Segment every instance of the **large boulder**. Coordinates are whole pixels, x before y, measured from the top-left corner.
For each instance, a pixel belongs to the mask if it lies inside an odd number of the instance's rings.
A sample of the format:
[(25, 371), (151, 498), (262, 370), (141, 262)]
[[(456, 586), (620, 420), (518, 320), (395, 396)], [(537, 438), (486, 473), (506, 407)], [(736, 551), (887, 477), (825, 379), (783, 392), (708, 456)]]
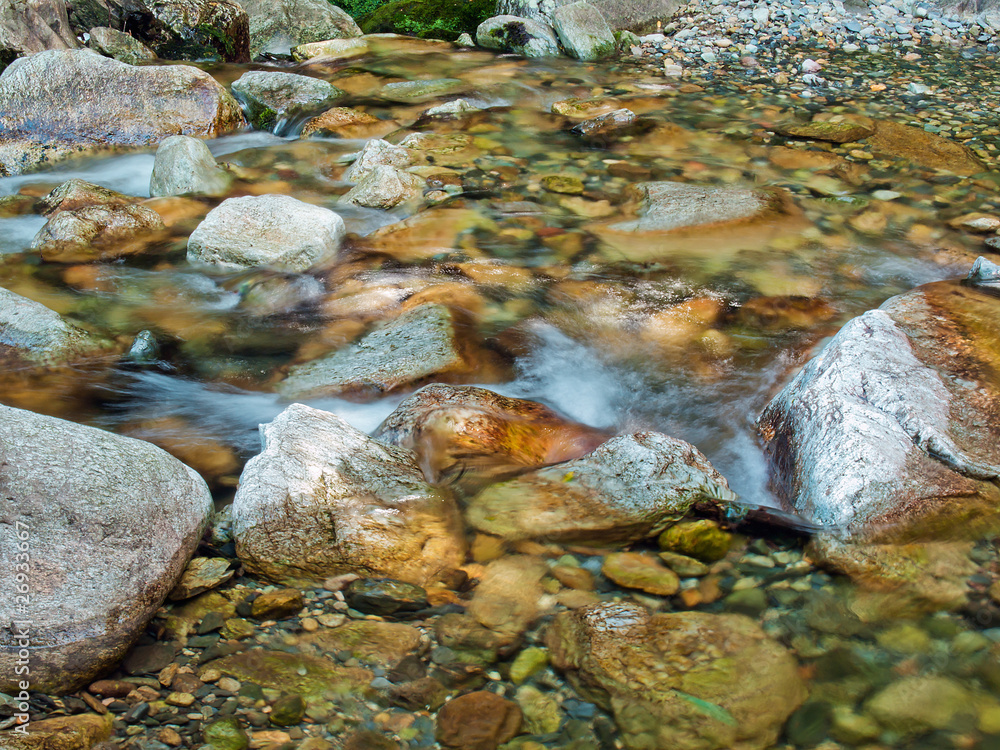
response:
[(51, 49), (73, 49), (79, 46), (69, 22), (66, 3), (59, 0), (0, 0), (0, 67), (4, 66), (17, 57)]
[(232, 174), (219, 166), (205, 143), (198, 139), (187, 136), (172, 136), (161, 142), (156, 152), (150, 182), (150, 195), (154, 197), (188, 194), (213, 195), (221, 195), (227, 192), (233, 181)]
[(758, 422), (774, 471), (774, 484), (783, 503), (808, 520), (830, 530), (863, 539), (935, 538), (972, 534), (997, 525), (1000, 494), (996, 484), (1000, 469), (1000, 388), (995, 365), (1000, 359), (1000, 306), (993, 291), (975, 285), (983, 280), (974, 277), (969, 283), (939, 282), (916, 288), (848, 322), (816, 358), (810, 361), (765, 409)]
[(361, 398), (377, 396), (402, 388), (420, 386), (431, 380), (464, 379), (477, 372), (482, 378), (488, 368), (480, 368), (483, 356), (489, 356), (460, 334), (456, 313), (448, 307), (438, 304), (425, 304), (410, 310), (367, 333), (357, 341), (320, 358), (291, 368), (286, 379), (277, 384), (277, 391), (284, 398), (294, 400), (331, 396)]
[[(659, 24), (664, 24), (685, 5), (679, 0), (588, 0), (589, 4), (599, 10), (612, 29), (645, 33), (655, 31)], [(524, 17), (549, 24), (553, 24), (555, 9), (575, 2), (578, 0), (498, 0), (497, 13)]]
[(312, 205), (284, 195), (265, 195), (229, 198), (210, 212), (189, 237), (187, 256), (190, 262), (232, 270), (264, 266), (278, 270), (298, 272), (335, 259), (345, 230), (343, 218), (328, 209)]
[(785, 190), (733, 187), (706, 187), (677, 182), (663, 181), (639, 183), (629, 186), (624, 210), (635, 217), (624, 221), (609, 221), (593, 225), (592, 230), (613, 252), (615, 258), (635, 262), (646, 262), (674, 252), (687, 252), (709, 255), (724, 249), (730, 252), (745, 246), (756, 247), (781, 232), (796, 232), (804, 226), (800, 212)]
[(91, 262), (113, 259), (141, 252), (166, 228), (159, 214), (146, 206), (128, 204), (119, 206), (93, 205), (58, 212), (43, 226), (32, 240), (31, 247), (46, 261), (69, 263)]
[(466, 490), (487, 481), (508, 478), (529, 469), (577, 458), (596, 448), (608, 438), (606, 433), (566, 419), (544, 405), (531, 401), (506, 397), (482, 388), (434, 384), (422, 388), (398, 406), (373, 433), (374, 439), (414, 451), (430, 482), (458, 483)]
[(249, 16), (250, 53), (254, 59), (262, 54), (288, 56), (293, 46), (333, 39), (360, 36), (362, 32), (351, 16), (340, 8), (323, 0), (237, 0)]
[(8, 371), (26, 367), (49, 367), (66, 365), (84, 359), (109, 353), (115, 346), (113, 341), (86, 331), (65, 320), (58, 313), (39, 303), (0, 287), (0, 365)]
[(31, 647), (29, 658), (31, 689), (59, 693), (76, 690), (116, 664), (139, 636), (181, 576), (206, 527), (213, 506), (210, 491), (198, 473), (149, 443), (26, 411), (0, 406), (0, 518), (0, 562), (13, 574), (25, 554), (30, 561), (23, 586), (0, 599), (0, 691), (11, 692), (17, 684), (18, 633), (27, 628)]
[(261, 426), (263, 451), (246, 464), (233, 505), (233, 532), (239, 557), (248, 570), (291, 585), (321, 582), (328, 576), (346, 573), (388, 577), (423, 585), (463, 563), (465, 547), (456, 501), (426, 483), (412, 452), (378, 443), (332, 414), (294, 403), (270, 424)]
[(327, 82), (320, 79), (291, 73), (271, 71), (251, 71), (244, 74), (232, 84), (232, 92), (245, 106), (251, 122), (255, 128), (274, 131), (280, 134), (285, 133), (295, 122), (328, 109), (344, 96), (344, 92)]
[(613, 32), (601, 13), (592, 3), (581, 1), (558, 7), (553, 14), (553, 27), (560, 41), (570, 56), (583, 61), (593, 61), (612, 56), (616, 50)]
[(754, 621), (742, 615), (687, 612), (652, 614), (638, 605), (627, 603), (602, 603), (558, 614), (547, 631), (547, 640), (553, 665), (564, 672), (583, 697), (612, 712), (626, 748), (684, 748), (688, 750), (756, 750), (773, 746), (786, 720), (807, 697), (794, 657), (782, 646), (768, 637)]
[(238, 103), (209, 74), (188, 65), (134, 67), (87, 50), (45, 51), (16, 61), (0, 74), (0, 130), (5, 138), (0, 147), (0, 174), (17, 174), (30, 170), (46, 159), (110, 147), (148, 147), (176, 134), (214, 137), (246, 125)]
[(230, 62), (250, 62), (248, 14), (236, 0), (135, 0), (135, 8), (123, 2), (129, 9), (129, 15), (142, 18), (141, 39), (163, 59), (206, 59)]
[(479, 46), (491, 49), (511, 52), (527, 57), (538, 57), (557, 56), (559, 52), (557, 39), (549, 26), (530, 19), (511, 15), (501, 15), (486, 19), (476, 28), (476, 41)]
[(478, 530), (511, 540), (540, 539), (566, 542), (603, 543), (635, 541), (658, 533), (681, 518), (698, 502), (719, 504), (737, 500), (726, 481), (694, 446), (659, 433), (643, 432), (613, 438), (583, 457), (530, 472), (510, 480), (489, 486), (469, 501), (466, 512), (467, 521)]

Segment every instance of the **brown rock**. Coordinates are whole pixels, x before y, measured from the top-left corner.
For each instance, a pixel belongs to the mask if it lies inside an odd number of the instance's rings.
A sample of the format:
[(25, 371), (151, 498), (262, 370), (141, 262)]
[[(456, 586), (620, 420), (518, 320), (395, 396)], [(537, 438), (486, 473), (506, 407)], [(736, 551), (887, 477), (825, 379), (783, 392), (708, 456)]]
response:
[(105, 715), (85, 714), (53, 718), (30, 722), (27, 734), (23, 735), (13, 732), (5, 732), (0, 742), (5, 750), (88, 750), (96, 744), (103, 742), (111, 738), (113, 717), (110, 713)]
[(133, 683), (117, 680), (100, 680), (91, 684), (88, 688), (89, 692), (101, 698), (123, 698), (129, 694), (135, 687)]
[(512, 642), (532, 624), (542, 613), (541, 600), (545, 592), (540, 583), (549, 570), (541, 558), (525, 556), (512, 556), (491, 562), (488, 566), (467, 609), (467, 613), (484, 626), (498, 633), (508, 642)]
[(374, 439), (414, 451), (430, 482), (453, 484), (457, 482), (466, 491), (473, 491), (486, 483), (509, 477), (525, 469), (569, 460), (590, 452), (608, 438), (606, 433), (562, 418), (552, 410), (536, 402), (505, 397), (480, 387), (434, 384), (425, 387), (400, 404), (373, 433)]
[(390, 738), (375, 731), (361, 730), (351, 733), (343, 744), (343, 750), (398, 750), (399, 744)]
[(300, 638), (300, 645), (313, 645), (326, 652), (333, 653), (344, 651), (363, 662), (376, 664), (387, 667), (394, 665), (410, 654), (419, 650), (422, 644), (420, 631), (406, 624), (363, 620), (349, 622), (339, 627), (321, 630)]
[(637, 589), (659, 596), (670, 596), (678, 592), (679, 586), (679, 579), (676, 573), (663, 565), (654, 557), (636, 552), (618, 552), (606, 556), (602, 565), (602, 572), (605, 576), (621, 586)]
[(188, 599), (218, 586), (231, 579), (235, 572), (230, 567), (229, 561), (224, 558), (211, 558), (199, 557), (191, 560), (177, 585), (171, 592), (168, 598), (173, 601)]
[(782, 135), (791, 137), (841, 143), (856, 141), (869, 136), (873, 133), (873, 128), (857, 122), (842, 120), (815, 120), (809, 123), (780, 123), (774, 126), (774, 131)]
[(115, 207), (92, 205), (72, 210), (61, 210), (37, 233), (31, 244), (31, 248), (38, 251), (44, 261), (52, 262), (75, 263), (109, 260), (145, 251), (165, 227), (158, 213), (147, 207), (139, 205), (127, 205)]
[(517, 704), (490, 692), (478, 691), (455, 698), (444, 705), (437, 715), (435, 737), (443, 745), (464, 750), (495, 750), (498, 746), (511, 740), (520, 730), (522, 719), (521, 711)]
[(921, 167), (948, 171), (965, 176), (986, 171), (986, 167), (972, 152), (968, 147), (919, 128), (886, 120), (874, 120), (875, 133), (867, 139), (875, 153), (908, 160)]
[(254, 599), (252, 606), (252, 616), (259, 620), (282, 619), (296, 615), (301, 611), (305, 604), (304, 598), (300, 590), (292, 588), (285, 588), (277, 590), (266, 592)]
[(362, 111), (345, 107), (334, 107), (307, 121), (302, 130), (301, 137), (333, 137), (349, 139), (370, 138), (380, 138), (399, 127), (395, 120), (382, 120)]

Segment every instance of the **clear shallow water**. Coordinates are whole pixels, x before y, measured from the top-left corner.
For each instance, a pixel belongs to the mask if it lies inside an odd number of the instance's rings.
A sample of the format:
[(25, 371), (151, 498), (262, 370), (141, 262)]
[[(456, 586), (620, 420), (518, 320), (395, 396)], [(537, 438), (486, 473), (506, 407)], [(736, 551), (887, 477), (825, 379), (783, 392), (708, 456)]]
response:
[[(117, 336), (125, 347), (139, 331), (152, 330), (161, 348), (156, 360), (138, 365), (112, 359), (65, 372), (2, 374), (0, 401), (152, 439), (189, 462), (208, 453), (228, 459), (201, 466), (221, 505), (229, 500), (242, 463), (259, 449), (258, 425), (270, 421), (288, 405), (273, 392), (288, 366), (344, 345), (400, 311), (415, 294), (450, 304), (472, 318), (466, 333), (504, 353), (508, 366), (501, 376), (466, 379), (504, 394), (541, 401), (572, 419), (616, 433), (655, 429), (696, 444), (749, 505), (774, 505), (754, 421), (761, 408), (802, 363), (849, 318), (921, 283), (964, 274), (979, 247), (944, 224), (947, 218), (991, 201), (995, 188), (939, 177), (908, 163), (850, 154), (862, 147), (794, 143), (762, 134), (758, 123), (801, 112), (788, 92), (738, 81), (691, 91), (641, 68), (584, 66), (565, 61), (527, 62), (478, 53), (416, 55), (391, 50), (347, 63), (293, 68), (334, 81), (351, 95), (346, 103), (399, 124), (392, 141), (411, 131), (466, 135), (473, 140), (430, 163), (428, 191), (441, 193), (415, 210), (342, 208), (343, 169), (364, 141), (241, 133), (208, 142), (215, 157), (234, 166), (240, 179), (232, 194), (282, 192), (342, 212), (350, 233), (337, 266), (298, 276), (271, 272), (212, 273), (186, 263), (185, 239), (216, 200), (156, 204), (171, 216), (169, 238), (124, 261), (71, 265), (44, 263), (28, 247), (43, 218), (29, 215), (0, 218), (0, 285), (44, 303), (81, 324)], [(704, 578), (686, 577), (679, 597), (659, 598), (626, 591), (601, 578), (602, 557), (570, 550), (599, 579), (598, 594), (606, 600), (633, 597), (649, 608), (747, 613), (793, 653), (813, 696), (778, 747), (996, 748), (1000, 683), (1000, 611), (985, 592), (1000, 566), (992, 541), (977, 546), (978, 574), (969, 602), (933, 615), (907, 590), (875, 595), (812, 565), (800, 539), (771, 529), (744, 540)], [(701, 246), (669, 249), (631, 262), (599, 239), (600, 223), (625, 219), (631, 183), (668, 179), (704, 186), (783, 187), (802, 211), (802, 224), (791, 234), (763, 239), (740, 227)], [(908, 676), (942, 678), (966, 691), (966, 709), (927, 731), (865, 725), (872, 696)], [(0, 194), (41, 195), (73, 176), (141, 197), (148, 195), (151, 152), (68, 163), (40, 173), (0, 180)], [(612, 100), (651, 120), (651, 130), (584, 142), (550, 111), (554, 102), (593, 96)], [(402, 105), (378, 97), (379, 85), (420, 77), (454, 77), (466, 81), (465, 97), (488, 109), (458, 121), (421, 121), (421, 113), (438, 100)], [(309, 401), (370, 433), (406, 395), (405, 389), (368, 403), (326, 397)], [(797, 162), (779, 147), (837, 156), (860, 171), (854, 176)], [(907, 119), (900, 107), (842, 96), (830, 108)], [(564, 194), (545, 187), (549, 176), (576, 177), (581, 188)], [(572, 696), (565, 683), (546, 672), (543, 687)], [(872, 199), (874, 190), (899, 191), (894, 202)], [(243, 71), (234, 67), (212, 71), (225, 81)], [(278, 628), (253, 639), (295, 637)]]

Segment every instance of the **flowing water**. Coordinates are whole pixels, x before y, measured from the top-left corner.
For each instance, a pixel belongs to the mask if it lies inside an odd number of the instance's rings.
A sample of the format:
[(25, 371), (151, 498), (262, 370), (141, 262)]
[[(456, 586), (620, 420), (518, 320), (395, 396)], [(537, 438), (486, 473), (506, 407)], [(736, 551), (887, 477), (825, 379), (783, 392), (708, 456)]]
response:
[[(337, 266), (298, 276), (264, 271), (211, 273), (185, 262), (185, 238), (217, 200), (159, 199), (171, 236), (124, 260), (86, 265), (43, 264), (28, 245), (45, 220), (29, 212), (0, 219), (0, 285), (43, 303), (87, 327), (112, 333), (126, 347), (141, 330), (154, 333), (160, 354), (144, 361), (115, 360), (74, 371), (3, 374), (0, 401), (150, 439), (199, 467), (222, 505), (229, 501), (243, 461), (258, 450), (257, 425), (272, 420), (287, 404), (273, 392), (288, 366), (336, 348), (397, 311), (412, 294), (445, 301), (468, 312), (469, 333), (503, 361), (466, 381), (547, 404), (573, 420), (618, 433), (650, 428), (689, 441), (703, 451), (746, 503), (775, 506), (754, 421), (766, 402), (823, 341), (853, 316), (921, 283), (963, 275), (979, 250), (978, 240), (948, 229), (943, 218), (976, 208), (995, 194), (996, 186), (953, 178), (866, 152), (862, 144), (797, 143), (770, 136), (760, 126), (809, 109), (911, 119), (899, 101), (853, 100), (849, 88), (820, 105), (744, 75), (688, 87), (640, 64), (585, 65), (563, 60), (528, 61), (472, 51), (390, 45), (380, 53), (349, 61), (282, 68), (327, 79), (351, 94), (349, 104), (396, 124), (400, 130), (465, 136), (427, 161), (429, 209), (345, 209), (336, 199), (350, 188), (341, 175), (363, 140), (297, 137), (302, 122), (284, 122), (278, 135), (247, 132), (209, 142), (213, 154), (239, 174), (233, 194), (285, 193), (341, 212), (350, 231)], [(781, 187), (792, 193), (804, 219), (791, 231), (758, 235), (736, 226), (723, 238), (631, 259), (595, 236), (594, 227), (623, 218), (629, 183), (667, 179), (705, 186)], [(816, 656), (820, 681), (851, 686), (874, 669), (883, 685), (895, 670), (920, 670), (925, 656), (947, 673), (957, 656), (946, 640), (967, 627), (956, 614), (923, 652), (879, 650), (872, 635), (832, 621), (855, 616), (831, 604), (829, 622), (811, 613), (807, 628), (777, 604), (772, 629)], [(135, 196), (148, 197), (152, 153), (129, 153), (57, 165), (43, 172), (0, 179), (0, 193), (40, 196), (70, 178), (82, 178)], [(551, 108), (555, 101), (604, 98), (645, 118), (645, 129), (585, 141)], [(371, 432), (406, 394), (399, 391), (374, 400), (317, 399), (308, 402)], [(390, 102), (377, 93), (385, 82), (457, 78), (452, 95), (413, 102)], [(429, 105), (462, 95), (481, 110), (455, 120), (421, 117)], [(939, 736), (930, 746), (973, 747), (980, 736), (974, 727)], [(840, 157), (839, 166), (796, 160), (805, 150)], [(865, 692), (829, 689), (825, 701), (849, 704)], [(833, 598), (833, 579), (816, 572), (811, 587)], [(882, 737), (883, 746), (908, 746), (899, 732)], [(244, 69), (211, 69), (225, 83)], [(575, 187), (557, 189), (551, 175), (573, 178)], [(729, 581), (770, 575), (753, 567)], [(975, 669), (964, 662), (955, 679), (971, 680)], [(899, 194), (884, 201), (871, 195), (879, 190)], [(880, 741), (860, 731), (857, 745)], [(790, 610), (802, 602), (785, 595)]]

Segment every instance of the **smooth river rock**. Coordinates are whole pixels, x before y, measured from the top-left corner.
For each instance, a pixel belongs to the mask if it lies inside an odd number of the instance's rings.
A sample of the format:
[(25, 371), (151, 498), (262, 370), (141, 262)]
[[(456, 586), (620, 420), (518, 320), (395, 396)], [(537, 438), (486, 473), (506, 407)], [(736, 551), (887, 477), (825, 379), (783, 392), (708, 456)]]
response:
[(0, 174), (18, 174), (35, 168), (43, 161), (98, 150), (119, 147), (148, 147), (176, 134), (213, 138), (246, 125), (239, 105), (212, 76), (192, 66), (132, 66), (87, 50), (45, 51), (13, 62), (0, 76), (0, 129), (5, 139), (0, 145)]
[(437, 383), (422, 388), (400, 404), (373, 433), (373, 437), (381, 442), (413, 450), (429, 481), (454, 486), (457, 482), (464, 490), (520, 473), (528, 469), (578, 458), (596, 448), (609, 437), (608, 433), (565, 419), (544, 405), (533, 401), (506, 397), (489, 390), (472, 386), (454, 386)]
[(658, 533), (681, 518), (698, 502), (718, 504), (737, 500), (727, 482), (695, 447), (683, 441), (655, 432), (642, 432), (613, 438), (583, 457), (537, 470), (488, 487), (469, 501), (466, 513), (468, 524), (481, 531), (511, 540), (537, 539), (564, 542), (625, 542), (638, 540)]
[(193, 470), (149, 443), (26, 411), (0, 406), (0, 561), (12, 575), (20, 552), (30, 556), (30, 568), (25, 585), (30, 599), (23, 610), (13, 591), (0, 599), (0, 691), (9, 692), (16, 683), (16, 644), (14, 621), (30, 619), (30, 664), (32, 689), (55, 693), (72, 692), (116, 665), (143, 630), (181, 576), (204, 531), (213, 508), (211, 495), (203, 479)]
[(340, 8), (324, 0), (237, 0), (249, 16), (250, 54), (255, 58), (263, 54), (290, 56), (291, 48), (303, 44), (339, 38), (360, 36), (362, 32), (350, 15)]
[(91, 205), (58, 212), (42, 227), (33, 239), (30, 247), (39, 253), (42, 259), (49, 262), (84, 263), (113, 259), (141, 252), (165, 227), (159, 214), (146, 206), (128, 204), (124, 205)]
[(246, 464), (233, 505), (233, 529), (238, 555), (249, 571), (291, 585), (316, 584), (335, 574), (356, 573), (365, 576), (388, 577), (422, 585), (463, 564), (465, 545), (456, 504), (452, 498), (426, 483), (412, 452), (376, 442), (335, 415), (294, 403), (270, 424), (261, 426), (263, 451)]
[(996, 373), (1000, 355), (1000, 303), (990, 290), (950, 281), (928, 284), (893, 298), (847, 323), (818, 356), (811, 360), (765, 409), (758, 422), (773, 469), (775, 488), (787, 508), (834, 533), (869, 540), (925, 539), (971, 535), (997, 525), (1000, 494), (995, 482), (1000, 473), (1000, 385)]
[(608, 602), (558, 614), (548, 629), (547, 638), (553, 665), (564, 672), (582, 697), (612, 712), (627, 749), (682, 748), (689, 750), (757, 750), (773, 746), (785, 721), (806, 698), (806, 688), (797, 671), (796, 661), (785, 648), (768, 637), (752, 619), (741, 615), (686, 612), (652, 614), (636, 604)]
[(275, 270), (298, 272), (333, 261), (337, 254), (345, 229), (343, 218), (328, 209), (306, 203), (285, 195), (264, 195), (229, 198), (210, 212), (189, 237), (187, 255), (189, 262), (210, 265), (231, 270), (264, 266)]
[(154, 197), (190, 194), (209, 195), (224, 195), (233, 182), (233, 175), (218, 165), (207, 145), (201, 140), (187, 136), (172, 136), (161, 142), (156, 152), (150, 182), (150, 195)]

